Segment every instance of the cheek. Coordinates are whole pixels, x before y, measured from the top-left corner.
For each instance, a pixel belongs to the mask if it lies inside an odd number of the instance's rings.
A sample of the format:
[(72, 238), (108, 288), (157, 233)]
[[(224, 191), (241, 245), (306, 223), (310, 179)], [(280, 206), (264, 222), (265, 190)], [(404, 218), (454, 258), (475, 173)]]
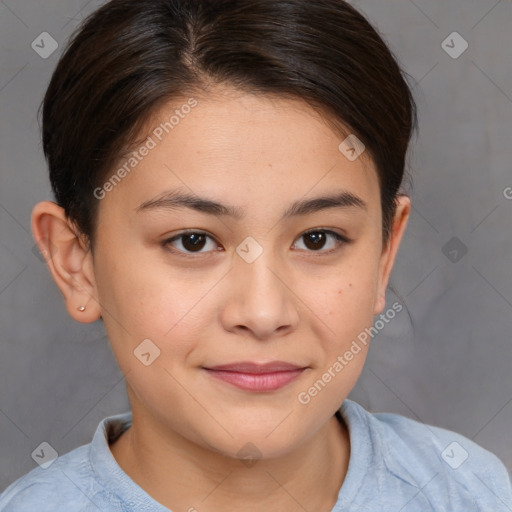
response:
[(367, 264), (364, 265), (351, 265), (344, 268), (338, 272), (334, 272), (330, 281), (323, 289), (325, 311), (329, 311), (329, 316), (336, 318), (338, 316), (366, 314), (373, 310), (373, 303), (375, 298), (378, 282), (378, 276), (377, 265)]
[(197, 274), (188, 275), (160, 264), (139, 263), (136, 258), (122, 260), (122, 263), (110, 264), (106, 261), (99, 273), (100, 292), (104, 321), (112, 347), (120, 366), (129, 369), (134, 363), (133, 352), (143, 340), (149, 339), (158, 347), (160, 363), (166, 361), (166, 367), (170, 368), (182, 361), (193, 348), (205, 328), (204, 324), (213, 313), (205, 311), (212, 294), (216, 293), (210, 281), (198, 279)]
[(373, 323), (377, 284), (377, 271), (369, 266), (353, 268), (327, 286), (322, 289), (322, 293), (318, 293), (316, 301), (319, 312), (323, 311), (325, 315), (321, 315), (330, 329), (330, 335), (331, 345), (329, 351), (340, 350), (350, 343), (361, 332)]

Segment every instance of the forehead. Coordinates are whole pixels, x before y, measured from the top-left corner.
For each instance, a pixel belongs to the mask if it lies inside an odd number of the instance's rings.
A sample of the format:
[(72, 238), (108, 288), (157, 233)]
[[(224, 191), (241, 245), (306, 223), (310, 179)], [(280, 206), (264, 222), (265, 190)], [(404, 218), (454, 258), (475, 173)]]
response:
[(371, 205), (377, 201), (376, 207), (380, 207), (377, 175), (369, 156), (364, 153), (354, 161), (348, 160), (338, 147), (346, 136), (334, 130), (325, 117), (300, 100), (244, 93), (222, 88), (209, 96), (184, 96), (166, 104), (158, 110), (147, 125), (140, 139), (142, 143), (133, 148), (135, 155), (123, 157), (111, 174), (123, 166), (127, 171), (120, 182), (111, 188), (100, 208), (109, 205), (133, 211), (143, 202), (173, 188), (188, 189), (190, 193), (224, 200), (230, 204), (251, 208), (272, 208), (272, 203), (287, 204), (300, 197), (327, 191), (333, 188), (348, 190), (361, 197)]

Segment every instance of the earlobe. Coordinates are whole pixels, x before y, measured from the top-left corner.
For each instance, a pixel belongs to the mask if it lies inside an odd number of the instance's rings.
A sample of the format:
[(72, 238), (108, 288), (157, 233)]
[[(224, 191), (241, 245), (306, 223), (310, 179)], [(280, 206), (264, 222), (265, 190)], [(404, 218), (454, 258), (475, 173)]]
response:
[(68, 312), (72, 318), (81, 323), (90, 323), (100, 318), (100, 310), (96, 290), (93, 270), (91, 251), (77, 235), (77, 231), (67, 218), (63, 209), (55, 203), (50, 201), (42, 201), (33, 208), (31, 220), (31, 227), (34, 238), (45, 259), (52, 276), (64, 297)]
[(393, 222), (391, 235), (387, 243), (382, 252), (379, 268), (379, 279), (374, 314), (379, 314), (385, 307), (386, 290), (394, 263), (409, 217), (411, 208), (411, 202), (409, 197), (405, 195), (399, 195), (397, 198), (397, 206)]

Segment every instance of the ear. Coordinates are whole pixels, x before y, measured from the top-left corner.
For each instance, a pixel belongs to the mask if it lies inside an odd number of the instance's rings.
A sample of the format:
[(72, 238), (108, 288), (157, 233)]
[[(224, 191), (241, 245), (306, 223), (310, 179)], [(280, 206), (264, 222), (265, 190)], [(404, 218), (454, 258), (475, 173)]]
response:
[(386, 294), (386, 290), (397, 252), (409, 218), (411, 206), (410, 198), (404, 194), (397, 197), (397, 207), (393, 221), (392, 232), (387, 243), (383, 248), (379, 266), (379, 279), (374, 314), (381, 313), (385, 306)]
[[(33, 208), (31, 220), (31, 229), (40, 251), (44, 256), (52, 276), (64, 297), (69, 315), (78, 322), (89, 323), (97, 320), (100, 316), (100, 311), (95, 280), (92, 253), (84, 237), (77, 236), (77, 231), (67, 218), (63, 209), (54, 202), (44, 201), (39, 203)], [(82, 306), (87, 306), (83, 312), (77, 309)]]

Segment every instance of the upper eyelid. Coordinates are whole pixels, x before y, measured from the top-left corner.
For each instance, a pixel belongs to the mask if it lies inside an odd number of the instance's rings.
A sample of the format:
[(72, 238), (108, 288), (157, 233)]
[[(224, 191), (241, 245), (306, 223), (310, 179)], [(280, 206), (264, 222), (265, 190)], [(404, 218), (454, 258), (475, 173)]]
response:
[[(168, 241), (176, 239), (184, 235), (191, 234), (195, 234), (206, 235), (212, 239), (216, 240), (215, 236), (214, 236), (206, 231), (199, 229), (195, 229), (187, 229), (179, 232), (171, 237), (167, 237), (164, 241)], [(331, 228), (324, 228), (320, 227), (318, 228), (313, 228), (305, 231), (300, 234), (299, 237), (307, 234), (319, 231), (323, 231), (328, 233), (332, 233), (348, 239), (346, 235), (338, 233)]]

